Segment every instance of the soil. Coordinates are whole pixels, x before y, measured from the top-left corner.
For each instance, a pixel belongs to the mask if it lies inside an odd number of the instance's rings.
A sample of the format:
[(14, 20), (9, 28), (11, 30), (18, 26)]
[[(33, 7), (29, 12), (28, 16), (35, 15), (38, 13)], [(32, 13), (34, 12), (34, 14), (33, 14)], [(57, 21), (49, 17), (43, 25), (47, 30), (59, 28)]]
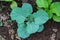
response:
[[(36, 33), (31, 35), (29, 38), (23, 39), (18, 37), (16, 33), (17, 28), (17, 24), (16, 21), (8, 21), (6, 20), (11, 20), (11, 19), (10, 15), (9, 17), (11, 10), (10, 6), (11, 2), (4, 2), (0, 1), (0, 6), (2, 9), (3, 10), (0, 9), (0, 19), (2, 20), (3, 24), (2, 28), (1, 26), (0, 29), (0, 37), (1, 35), (0, 39), (2, 37), (6, 40), (60, 40), (60, 23), (58, 23), (54, 21), (52, 20), (54, 19), (49, 20), (48, 22), (43, 25), (45, 25), (45, 29), (40, 33)], [(19, 7), (23, 6), (22, 5), (22, 3), (26, 2), (31, 4), (33, 7), (33, 12), (36, 12), (37, 10), (37, 6), (35, 2), (35, 0), (15, 0), (18, 4)], [(53, 0), (53, 2), (59, 1), (58, 2), (60, 1), (60, 0)], [(1, 40), (3, 40), (2, 38)]]

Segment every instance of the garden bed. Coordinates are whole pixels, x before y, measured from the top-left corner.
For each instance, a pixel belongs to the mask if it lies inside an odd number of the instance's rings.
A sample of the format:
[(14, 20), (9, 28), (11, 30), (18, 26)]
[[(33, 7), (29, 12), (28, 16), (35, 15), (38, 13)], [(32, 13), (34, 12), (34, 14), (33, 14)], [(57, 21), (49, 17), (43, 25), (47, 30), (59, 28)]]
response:
[[(18, 29), (17, 24), (17, 22), (15, 21), (10, 22), (12, 21), (10, 21), (11, 17), (9, 16), (12, 9), (10, 7), (11, 2), (8, 2), (0, 1), (0, 6), (2, 9), (2, 11), (0, 11), (0, 19), (2, 16), (2, 19), (1, 19), (3, 23), (3, 26), (0, 27), (0, 37), (1, 35), (0, 39), (3, 40), (6, 39), (4, 40), (60, 40), (60, 22), (56, 22), (52, 19), (48, 20), (44, 25), (45, 26), (43, 31), (39, 33), (38, 32), (34, 34), (31, 34), (30, 37), (29, 37), (25, 39), (20, 38), (18, 37), (16, 31), (17, 33), (17, 27)], [(37, 10), (37, 6), (35, 2), (35, 0), (31, 0), (27, 1), (28, 0), (24, 1), (26, 0), (20, 1), (22, 0), (18, 1), (20, 0), (16, 0), (17, 3), (19, 7), (21, 7), (23, 2), (25, 2), (30, 3), (33, 7), (33, 12), (36, 12)], [(55, 0), (53, 2), (59, 1), (58, 2), (60, 1), (60, 0)], [(4, 39), (1, 39), (3, 36)], [(1, 9), (0, 8), (0, 10), (1, 10)], [(7, 20), (8, 20), (8, 21), (7, 22)]]

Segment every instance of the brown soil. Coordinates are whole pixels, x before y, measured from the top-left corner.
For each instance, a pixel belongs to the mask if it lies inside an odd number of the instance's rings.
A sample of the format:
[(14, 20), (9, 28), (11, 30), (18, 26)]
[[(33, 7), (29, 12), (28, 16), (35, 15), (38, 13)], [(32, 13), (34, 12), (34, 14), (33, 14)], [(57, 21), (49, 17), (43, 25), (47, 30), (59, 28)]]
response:
[[(0, 19), (2, 20), (3, 24), (2, 28), (1, 26), (0, 29), (0, 35), (6, 40), (60, 40), (60, 23), (58, 23), (54, 21), (52, 20), (54, 19), (49, 20), (48, 22), (43, 25), (45, 25), (45, 29), (42, 31), (44, 32), (32, 34), (29, 38), (23, 39), (18, 37), (16, 33), (17, 28), (17, 24), (16, 21), (8, 22), (6, 21), (11, 19), (9, 15), (11, 11), (11, 8), (9, 7), (11, 3), (12, 2), (4, 2), (0, 1), (0, 6), (2, 9), (2, 11), (0, 11)], [(19, 0), (21, 1), (17, 0), (15, 1), (17, 2), (19, 7), (21, 7), (23, 2), (27, 2), (31, 4), (33, 7), (34, 12), (38, 11), (37, 10), (37, 9), (36, 6), (37, 8), (35, 1), (36, 0), (28, 0), (30, 1), (26, 0), (21, 0), (23, 1)], [(60, 1), (60, 0), (55, 0), (53, 2), (59, 1), (58, 2)], [(12, 37), (12, 38), (11, 39), (11, 37)]]

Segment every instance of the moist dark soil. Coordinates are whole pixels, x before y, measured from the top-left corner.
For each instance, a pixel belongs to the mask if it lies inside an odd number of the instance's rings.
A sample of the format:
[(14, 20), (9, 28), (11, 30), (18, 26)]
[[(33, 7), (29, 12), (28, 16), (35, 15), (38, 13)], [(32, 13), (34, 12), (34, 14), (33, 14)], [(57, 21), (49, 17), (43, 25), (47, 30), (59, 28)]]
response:
[[(2, 7), (2, 11), (0, 8), (0, 21), (1, 19), (3, 23), (3, 25), (4, 26), (0, 27), (0, 36), (1, 36), (6, 40), (60, 40), (60, 23), (58, 23), (54, 21), (52, 20), (54, 19), (50, 19), (47, 23), (44, 24), (45, 28), (42, 32), (33, 34), (28, 38), (24, 39), (18, 37), (16, 32), (17, 28), (17, 24), (16, 21), (12, 21), (11, 22), (11, 17), (9, 16), (11, 11), (12, 11), (10, 7), (11, 2), (6, 2), (0, 1), (0, 7), (1, 9)], [(26, 2), (31, 4), (33, 8), (33, 12), (36, 12), (37, 10), (37, 6), (35, 2), (35, 0), (15, 0), (18, 4), (19, 7), (23, 6), (22, 5), (22, 3)], [(60, 0), (53, 0), (53, 2), (57, 2), (58, 1), (59, 3)], [(9, 19), (10, 21), (8, 21)], [(1, 40), (3, 40), (2, 38)]]

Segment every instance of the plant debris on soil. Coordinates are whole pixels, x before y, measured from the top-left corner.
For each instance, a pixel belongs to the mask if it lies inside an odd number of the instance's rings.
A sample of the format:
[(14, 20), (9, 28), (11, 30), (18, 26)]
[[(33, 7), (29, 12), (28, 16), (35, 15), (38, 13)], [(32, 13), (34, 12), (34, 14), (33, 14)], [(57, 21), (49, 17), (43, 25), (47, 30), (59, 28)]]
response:
[[(9, 15), (10, 15), (11, 9), (9, 6), (10, 6), (11, 2), (4, 2), (0, 1), (0, 7), (3, 9), (0, 9), (0, 20), (2, 20), (3, 24), (2, 28), (1, 26), (0, 29), (0, 40), (60, 40), (60, 23), (58, 23), (52, 20), (52, 19), (48, 21), (48, 22), (43, 25), (45, 25), (45, 29), (42, 31), (44, 32), (32, 34), (30, 37), (25, 39), (19, 38), (16, 32), (17, 28), (17, 24), (16, 21), (9, 20), (11, 19)], [(33, 7), (34, 12), (38, 11), (37, 10), (37, 6), (35, 2), (35, 0), (15, 0), (18, 4), (19, 8), (20, 7), (22, 6), (22, 3), (26, 2), (30, 3)], [(60, 0), (54, 0), (54, 2), (58, 1), (59, 3)]]

